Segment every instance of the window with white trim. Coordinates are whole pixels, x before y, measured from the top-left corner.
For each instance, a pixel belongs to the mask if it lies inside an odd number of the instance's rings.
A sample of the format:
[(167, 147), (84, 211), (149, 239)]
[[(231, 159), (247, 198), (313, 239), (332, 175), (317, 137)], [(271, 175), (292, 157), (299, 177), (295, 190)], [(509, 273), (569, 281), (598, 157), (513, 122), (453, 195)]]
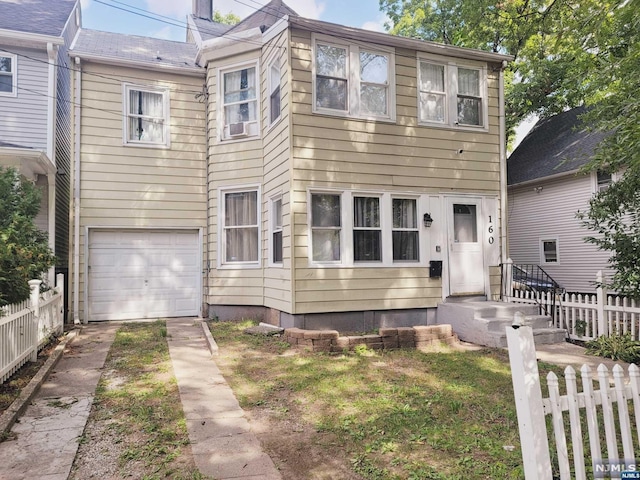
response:
[(380, 203), (380, 198), (375, 197), (353, 196), (353, 248), (354, 262), (378, 262), (382, 261), (382, 237)]
[(280, 117), (281, 113), (281, 69), (279, 64), (279, 60), (275, 60), (269, 67), (269, 123), (272, 124), (276, 122)]
[(283, 235), (282, 196), (271, 198), (271, 260), (272, 264), (283, 264)]
[(419, 121), (424, 124), (437, 124), (454, 127), (475, 128), (487, 126), (487, 101), (486, 68), (452, 63), (445, 64), (426, 59), (419, 59), (418, 63), (419, 87), (418, 91)]
[(417, 200), (414, 198), (392, 198), (392, 217), (393, 221), (392, 226), (393, 258), (394, 263), (400, 261), (415, 262), (419, 261), (419, 230), (417, 218)]
[(321, 36), (314, 36), (314, 85), (313, 106), (314, 112), (365, 118), (395, 120), (394, 89), (395, 68), (393, 60), (393, 50), (382, 50), (365, 48), (355, 44), (339, 43), (329, 37)]
[(546, 264), (555, 264), (559, 263), (558, 242), (558, 238), (546, 238), (540, 240), (541, 263)]
[(330, 193), (311, 193), (311, 235), (312, 239), (311, 252), (311, 257), (313, 262), (334, 263), (338, 263), (341, 259), (341, 236), (342, 224), (341, 195)]
[(610, 186), (613, 181), (613, 176), (611, 173), (607, 173), (601, 170), (597, 170), (595, 173), (595, 193), (601, 192), (605, 190)]
[(17, 82), (16, 55), (2, 54), (0, 56), (0, 95), (5, 96), (17, 96)]
[(236, 68), (221, 71), (220, 76), (221, 91), (220, 100), (221, 110), (220, 135), (222, 140), (239, 139), (243, 137), (258, 135), (259, 129), (258, 87), (259, 83), (257, 63)]
[(152, 145), (167, 146), (169, 142), (169, 121), (168, 92), (163, 89), (125, 85), (124, 89), (125, 103), (125, 124), (124, 128), (125, 134), (124, 143), (131, 145)]
[(391, 193), (367, 194), (355, 191), (342, 192), (311, 192), (309, 197), (311, 208), (309, 261), (314, 264), (320, 264), (350, 266), (357, 265), (365, 266), (411, 264), (421, 265), (420, 245), (421, 235), (419, 219), (421, 196)]
[(221, 216), (221, 264), (259, 265), (259, 257), (260, 235), (259, 227), (260, 219), (258, 198), (259, 194), (258, 188), (242, 190), (221, 190), (221, 203), (222, 207)]

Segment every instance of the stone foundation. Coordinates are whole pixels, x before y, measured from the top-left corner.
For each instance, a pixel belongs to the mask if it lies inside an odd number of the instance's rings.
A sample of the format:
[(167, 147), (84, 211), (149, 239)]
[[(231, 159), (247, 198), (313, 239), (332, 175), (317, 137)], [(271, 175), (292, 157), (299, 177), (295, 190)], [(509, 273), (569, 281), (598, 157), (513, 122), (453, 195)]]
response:
[(452, 330), (450, 325), (434, 325), (430, 326), (399, 327), (395, 328), (380, 328), (378, 335), (341, 336), (337, 330), (305, 330), (298, 328), (286, 328), (284, 334), (284, 340), (294, 348), (298, 348), (316, 352), (337, 353), (354, 350), (357, 345), (366, 345), (367, 349), (378, 350), (388, 350), (402, 348), (413, 348), (421, 350), (430, 350), (443, 344), (452, 345), (459, 341)]

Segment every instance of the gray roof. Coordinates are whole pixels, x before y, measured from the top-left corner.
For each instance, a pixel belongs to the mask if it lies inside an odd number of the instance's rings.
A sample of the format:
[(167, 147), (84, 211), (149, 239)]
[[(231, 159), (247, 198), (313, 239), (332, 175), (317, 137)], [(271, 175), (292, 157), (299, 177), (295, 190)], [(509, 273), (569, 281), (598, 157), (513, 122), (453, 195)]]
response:
[(53, 36), (61, 36), (65, 25), (75, 6), (77, 0), (0, 0), (0, 29), (12, 30), (22, 32), (39, 34)]
[(281, 0), (272, 0), (261, 8), (244, 19), (228, 31), (228, 33), (238, 32), (252, 29), (266, 27), (262, 30), (264, 31), (270, 27), (279, 20), (285, 16), (299, 16), (296, 12), (289, 7)]
[(191, 15), (191, 19), (192, 19), (203, 41), (222, 36), (225, 32), (226, 33), (232, 26), (223, 24), (202, 18)]
[(92, 30), (82, 29), (79, 34), (71, 52), (81, 57), (82, 55), (118, 60), (125, 60), (159, 66), (181, 67), (200, 68), (194, 61), (197, 51), (196, 45), (190, 43), (173, 41), (130, 35)]
[(578, 107), (538, 122), (507, 159), (508, 185), (513, 185), (563, 173), (575, 171), (588, 162), (594, 152), (596, 146), (607, 136), (607, 132), (591, 131), (581, 122), (579, 117), (586, 112), (586, 107)]

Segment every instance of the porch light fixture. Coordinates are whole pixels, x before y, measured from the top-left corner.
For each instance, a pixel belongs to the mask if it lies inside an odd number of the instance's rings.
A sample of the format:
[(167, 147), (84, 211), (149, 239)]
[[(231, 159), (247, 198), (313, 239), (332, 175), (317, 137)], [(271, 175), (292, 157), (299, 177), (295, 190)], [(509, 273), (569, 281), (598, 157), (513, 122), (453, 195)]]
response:
[(428, 228), (431, 227), (432, 223), (433, 223), (433, 219), (429, 213), (425, 213), (423, 219), (424, 226)]

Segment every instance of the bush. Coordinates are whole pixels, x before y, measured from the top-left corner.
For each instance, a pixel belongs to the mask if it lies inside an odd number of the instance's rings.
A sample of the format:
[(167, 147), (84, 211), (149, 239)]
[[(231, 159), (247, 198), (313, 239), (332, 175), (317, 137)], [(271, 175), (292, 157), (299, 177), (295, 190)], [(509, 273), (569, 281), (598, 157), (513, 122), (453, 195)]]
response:
[(586, 350), (589, 354), (623, 361), (629, 363), (640, 363), (640, 342), (632, 339), (630, 334), (621, 335), (603, 336), (586, 343)]
[(48, 238), (47, 234), (39, 230), (35, 224), (34, 219), (40, 209), (40, 191), (30, 182), (23, 177), (13, 168), (0, 168), (0, 306), (14, 303), (27, 299), (30, 291), (28, 281), (35, 278), (39, 278), (55, 263), (55, 258), (48, 245)]

